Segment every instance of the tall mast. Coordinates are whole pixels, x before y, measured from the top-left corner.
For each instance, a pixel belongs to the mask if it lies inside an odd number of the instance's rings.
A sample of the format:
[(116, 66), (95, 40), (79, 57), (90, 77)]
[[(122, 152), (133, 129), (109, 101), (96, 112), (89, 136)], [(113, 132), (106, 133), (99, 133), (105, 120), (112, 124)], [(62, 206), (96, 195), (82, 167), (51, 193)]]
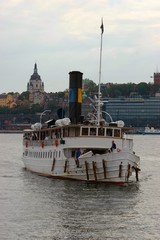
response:
[(99, 72), (99, 79), (98, 94), (98, 99), (97, 106), (98, 104), (97, 108), (98, 106), (97, 113), (97, 122), (98, 126), (100, 124), (101, 116), (101, 73), (102, 57), (102, 46), (103, 34), (104, 30), (103, 21), (103, 17), (101, 21), (101, 27), (100, 25), (101, 31), (101, 35), (100, 50), (100, 57)]

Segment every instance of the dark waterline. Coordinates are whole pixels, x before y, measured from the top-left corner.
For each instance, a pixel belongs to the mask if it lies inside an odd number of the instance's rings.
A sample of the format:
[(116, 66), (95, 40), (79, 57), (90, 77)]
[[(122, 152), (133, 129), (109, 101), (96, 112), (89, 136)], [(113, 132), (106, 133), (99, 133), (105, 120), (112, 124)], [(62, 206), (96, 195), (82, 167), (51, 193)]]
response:
[(128, 186), (120, 186), (107, 184), (97, 184), (81, 182), (58, 180), (42, 177), (25, 170), (21, 161), (22, 143), (22, 134), (0, 134), (0, 148), (1, 152), (0, 165), (0, 239), (4, 240), (17, 239), (21, 240), (32, 239), (62, 240), (60, 239), (75, 240), (83, 239), (91, 240), (114, 239), (135, 239), (139, 240), (144, 239), (160, 239), (160, 229), (159, 225), (160, 215), (160, 176), (159, 172), (160, 166), (160, 150), (159, 148), (160, 136), (133, 136), (134, 140), (134, 145), (136, 153), (141, 156), (141, 170), (139, 182)]

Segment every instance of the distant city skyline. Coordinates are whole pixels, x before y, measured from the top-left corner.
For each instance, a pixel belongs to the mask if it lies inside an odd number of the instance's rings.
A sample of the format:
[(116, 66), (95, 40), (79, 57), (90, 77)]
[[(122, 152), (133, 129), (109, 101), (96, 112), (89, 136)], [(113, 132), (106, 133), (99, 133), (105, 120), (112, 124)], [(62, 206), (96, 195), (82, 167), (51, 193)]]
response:
[(159, 29), (160, 23), (160, 2), (157, 0), (101, 0), (97, 1), (71, 0), (67, 1), (63, 0), (59, 1), (51, 0), (42, 1), (12, 0), (3, 0), (0, 2), (1, 14), (0, 16), (1, 30), (0, 47), (1, 45), (0, 73), (1, 93), (16, 92), (20, 93), (26, 90), (26, 85), (32, 74), (35, 61), (38, 66), (38, 71), (42, 80), (45, 84), (45, 92), (53, 92), (64, 91), (69, 86), (69, 71), (78, 71), (83, 72), (83, 78), (88, 78), (98, 84), (99, 64), (99, 58), (101, 26), (101, 18), (103, 17), (104, 28), (103, 39), (102, 68), (102, 83), (125, 83), (154, 82), (151, 78), (155, 72), (160, 70), (160, 33)]

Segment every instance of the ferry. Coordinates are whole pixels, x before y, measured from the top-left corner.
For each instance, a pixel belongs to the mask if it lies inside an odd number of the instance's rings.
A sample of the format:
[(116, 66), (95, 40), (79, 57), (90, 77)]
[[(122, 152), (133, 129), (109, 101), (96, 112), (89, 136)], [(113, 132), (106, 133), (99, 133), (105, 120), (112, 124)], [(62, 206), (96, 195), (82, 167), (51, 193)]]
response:
[(144, 131), (138, 131), (139, 134), (148, 135), (160, 135), (160, 130), (158, 129), (153, 128), (155, 127), (151, 127), (151, 128), (147, 126), (148, 127), (145, 127)]
[[(48, 121), (46, 128), (42, 123), (43, 112), (40, 117), (40, 122), (33, 125), (31, 129), (24, 130), (23, 143), (23, 151), (22, 160), (26, 168), (31, 171), (44, 176), (61, 179), (79, 180), (80, 181), (123, 184), (138, 181), (140, 168), (140, 158), (135, 153), (133, 149), (133, 139), (127, 138), (124, 134), (127, 129), (122, 121), (115, 122), (111, 121), (109, 123), (104, 120), (102, 108), (103, 104), (100, 88), (101, 84), (101, 66), (102, 50), (103, 20), (100, 29), (101, 27), (101, 40), (100, 55), (99, 78), (98, 93), (95, 98), (94, 105), (94, 111), (88, 114), (86, 119), (81, 115), (82, 99), (82, 73), (78, 71), (73, 71), (69, 73), (69, 114), (68, 118), (57, 119), (56, 121), (52, 120)], [(44, 114), (48, 111), (49, 110), (45, 110)]]
[(69, 117), (61, 119), (47, 121), (47, 126), (44, 126), (41, 122), (32, 125), (31, 129), (24, 130), (23, 141), (23, 153), (22, 160), (26, 168), (27, 169), (42, 176), (51, 177), (59, 179), (66, 179), (93, 182), (98, 182), (122, 184), (138, 181), (139, 177), (140, 163), (140, 158), (135, 153), (133, 149), (133, 139), (127, 138), (124, 134), (127, 129), (122, 121), (112, 122), (106, 122), (102, 116), (102, 101), (100, 95), (95, 101), (95, 109), (97, 109), (95, 114), (92, 113), (88, 115), (88, 118), (84, 119), (81, 115), (82, 91), (82, 73), (78, 71), (69, 72), (70, 77), (69, 96)]

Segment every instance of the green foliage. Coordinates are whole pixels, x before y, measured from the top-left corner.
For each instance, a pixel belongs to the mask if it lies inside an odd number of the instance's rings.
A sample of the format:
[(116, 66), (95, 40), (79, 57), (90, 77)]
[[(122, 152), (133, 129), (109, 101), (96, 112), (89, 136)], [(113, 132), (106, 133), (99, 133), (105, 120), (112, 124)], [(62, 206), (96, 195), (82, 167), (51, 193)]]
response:
[[(37, 112), (41, 112), (45, 110), (45, 109), (49, 109), (53, 112), (56, 112), (58, 108), (62, 106), (64, 99), (66, 99), (66, 90), (62, 92), (56, 92), (46, 93), (45, 97), (46, 95), (44, 106), (39, 104), (35, 104), (31, 105), (29, 101), (29, 92), (27, 91), (22, 92), (18, 97), (18, 92), (17, 94), (18, 98), (16, 104), (18, 105), (11, 109), (8, 107), (2, 106), (4, 107), (0, 107), (0, 113), (2, 114), (17, 113), (15, 114), (24, 113), (31, 113), (33, 114)], [(114, 84), (112, 83), (102, 84), (101, 87), (102, 98), (109, 97), (113, 98), (122, 97), (129, 97), (140, 96), (144, 97), (155, 96), (155, 93), (159, 91), (160, 89), (160, 85), (156, 85), (152, 83), (149, 83), (141, 82), (138, 84), (133, 83), (119, 84)], [(83, 80), (83, 92), (84, 96), (89, 96), (93, 98), (94, 95), (98, 93), (98, 85), (91, 80), (87, 78)], [(13, 94), (15, 93), (11, 92), (8, 94), (15, 95)]]
[(49, 110), (54, 111), (58, 108), (57, 107), (55, 103), (55, 101), (49, 101), (47, 105), (47, 109), (51, 109)]
[(0, 109), (0, 114), (7, 114), (11, 113), (11, 109), (9, 107), (5, 106), (1, 106)]
[(149, 88), (147, 83), (143, 82), (142, 82), (138, 84), (137, 83), (136, 90), (139, 94), (140, 95), (145, 96), (149, 95)]
[(93, 81), (88, 79), (84, 79), (83, 82), (83, 89), (85, 92), (87, 96), (91, 96), (95, 95), (98, 91), (98, 86)]
[(20, 94), (18, 99), (23, 101), (24, 100), (29, 100), (29, 91), (25, 91)]
[(64, 98), (65, 96), (65, 91), (63, 92), (57, 92), (53, 94), (55, 97), (60, 98)]
[(101, 91), (103, 97), (113, 97), (111, 98), (124, 97), (139, 96), (145, 97), (154, 96), (156, 92), (160, 89), (160, 85), (156, 85), (149, 83), (142, 82), (138, 84), (131, 83), (123, 84), (107, 84), (104, 86), (103, 84), (103, 87)]
[(30, 109), (30, 113), (35, 114), (33, 113), (39, 112), (43, 112), (44, 110), (43, 106), (39, 104), (33, 104)]

